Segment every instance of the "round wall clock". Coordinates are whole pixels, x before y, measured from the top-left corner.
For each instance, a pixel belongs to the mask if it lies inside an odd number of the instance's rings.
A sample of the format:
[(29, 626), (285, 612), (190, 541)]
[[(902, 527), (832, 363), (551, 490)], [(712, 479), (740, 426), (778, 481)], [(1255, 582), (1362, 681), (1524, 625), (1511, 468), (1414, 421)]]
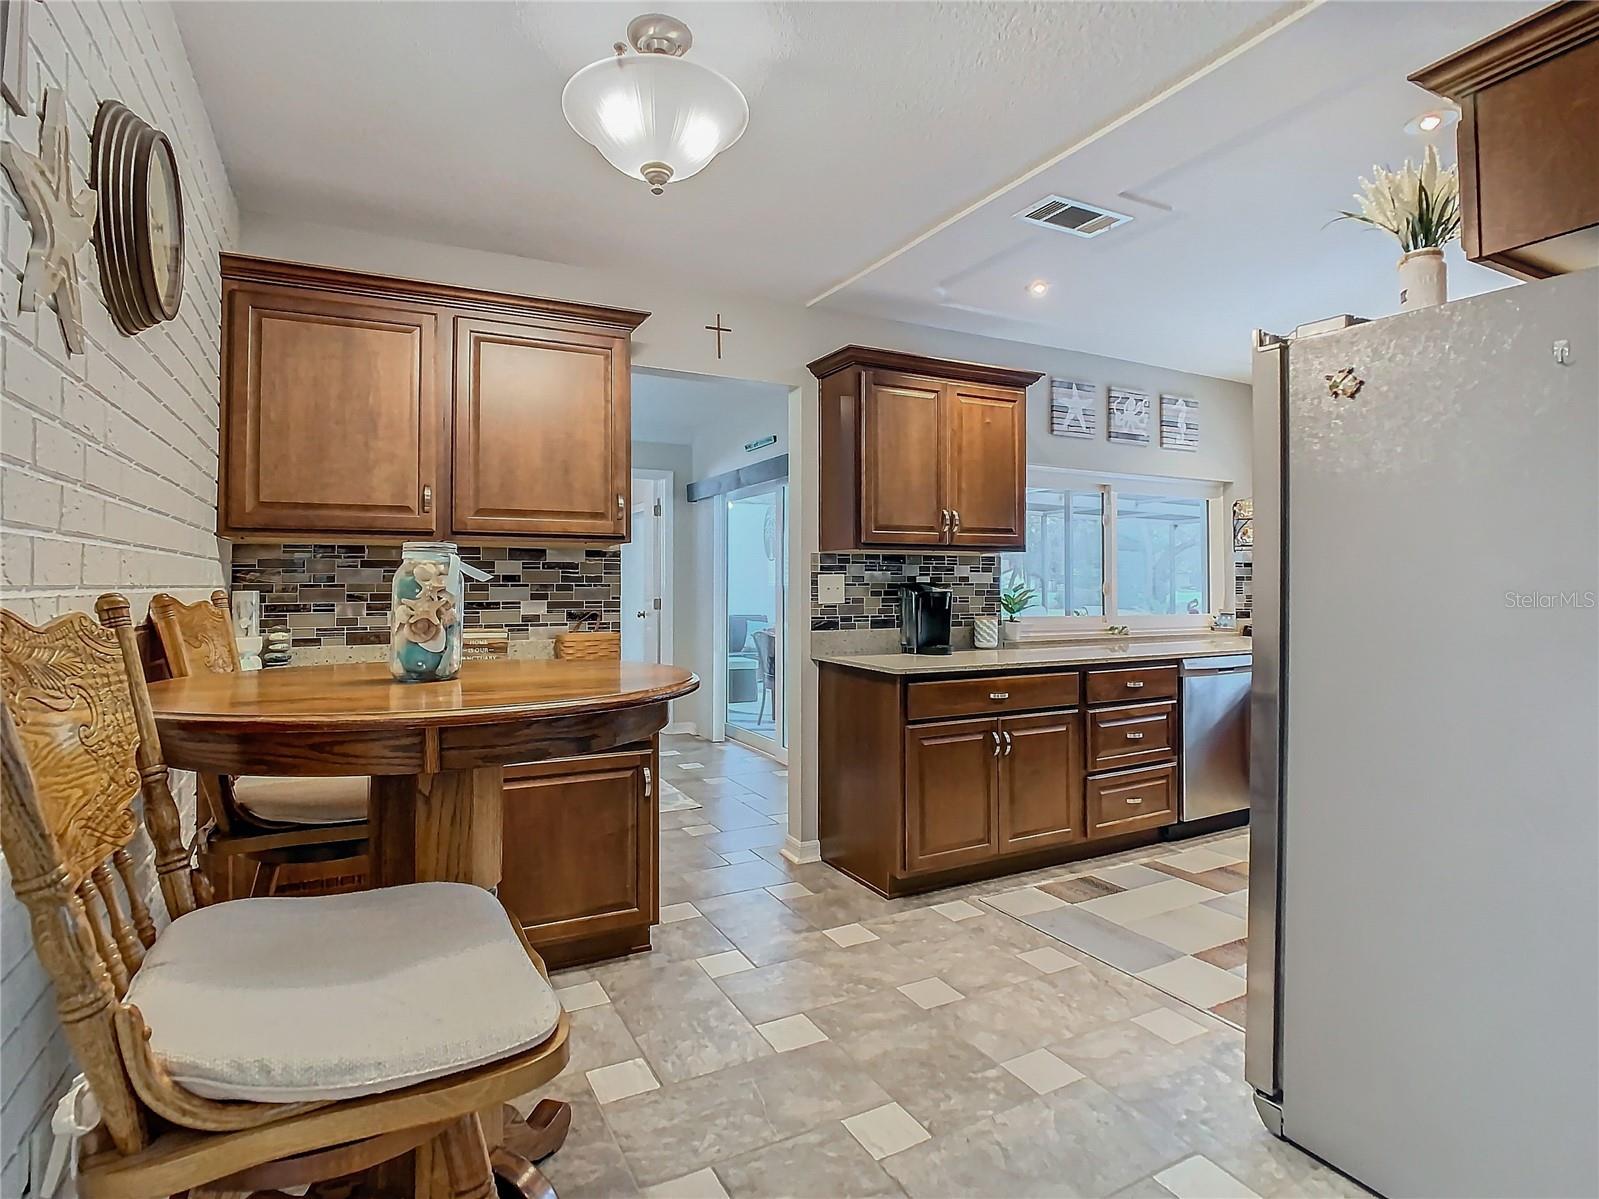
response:
[(182, 198), (176, 160), (168, 138), (119, 101), (105, 101), (98, 110), (92, 142), (92, 184), (99, 196), (95, 236), (105, 301), (119, 330), (130, 336), (178, 315), (183, 286), (184, 237)]

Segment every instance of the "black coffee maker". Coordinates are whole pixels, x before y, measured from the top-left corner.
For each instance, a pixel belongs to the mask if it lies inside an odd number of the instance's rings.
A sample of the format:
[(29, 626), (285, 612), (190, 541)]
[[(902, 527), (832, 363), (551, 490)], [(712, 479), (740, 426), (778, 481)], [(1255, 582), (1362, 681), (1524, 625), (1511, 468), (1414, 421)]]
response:
[(917, 581), (899, 584), (901, 652), (907, 653), (945, 655), (950, 653), (952, 594), (948, 589), (936, 588)]

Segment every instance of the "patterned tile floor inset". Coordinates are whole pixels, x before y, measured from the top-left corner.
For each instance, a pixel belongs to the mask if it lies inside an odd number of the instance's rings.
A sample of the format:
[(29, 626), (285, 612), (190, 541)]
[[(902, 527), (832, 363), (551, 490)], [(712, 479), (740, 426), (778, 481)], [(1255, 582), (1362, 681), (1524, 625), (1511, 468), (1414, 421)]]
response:
[[(652, 930), (653, 951), (553, 976), (571, 1013), (571, 1062), (556, 1080), (518, 1103), (525, 1112), (541, 1096), (573, 1104), (571, 1135), (543, 1166), (562, 1199), (623, 1199), (646, 1195), (759, 1199), (1071, 1196), (1359, 1196), (1359, 1188), (1265, 1131), (1244, 1080), (1241, 1023), (1243, 942), (1243, 838), (1230, 834), (888, 902), (823, 864), (792, 865), (780, 855), (786, 824), (786, 779), (776, 764), (741, 746), (665, 737), (662, 773), (687, 802), (661, 805), (661, 923)], [(1091, 909), (1091, 905), (1146, 890), (1149, 896)]]
[(1199, 840), (1137, 852), (1124, 863), (1113, 866), (1078, 865), (1065, 876), (989, 898), (989, 905), (1186, 1003), (1208, 1011), (1240, 1029), (1244, 1027), (1247, 950), (1248, 831), (1231, 831)]

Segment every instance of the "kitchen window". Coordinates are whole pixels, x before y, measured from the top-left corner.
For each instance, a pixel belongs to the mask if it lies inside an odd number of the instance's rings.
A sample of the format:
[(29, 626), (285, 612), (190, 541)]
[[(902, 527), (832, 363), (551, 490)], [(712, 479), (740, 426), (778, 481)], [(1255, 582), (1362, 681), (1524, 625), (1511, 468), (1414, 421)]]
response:
[(1035, 592), (1032, 604), (1022, 614), (1025, 633), (1101, 632), (1110, 623), (1145, 629), (1207, 627), (1228, 592), (1226, 558), (1230, 530), (1224, 517), (1224, 484), (1090, 475), (1037, 467), (1029, 471), (1027, 493), (1027, 551), (1001, 556), (1001, 587), (1021, 583)]

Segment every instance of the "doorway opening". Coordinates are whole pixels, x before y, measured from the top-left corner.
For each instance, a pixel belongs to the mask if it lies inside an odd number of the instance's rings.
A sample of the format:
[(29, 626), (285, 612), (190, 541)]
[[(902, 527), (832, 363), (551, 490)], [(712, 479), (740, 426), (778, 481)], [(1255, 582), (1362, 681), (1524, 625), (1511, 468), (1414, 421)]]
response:
[(725, 727), (728, 737), (780, 756), (788, 746), (787, 714), (783, 688), (787, 644), (787, 478), (729, 492), (724, 498), (724, 603), (727, 616), (727, 637), (724, 664)]
[(621, 629), (623, 660), (657, 663), (673, 662), (673, 624), (672, 533), (674, 517), (673, 473), (669, 470), (641, 468), (632, 473), (632, 536), (622, 547), (622, 594)]

